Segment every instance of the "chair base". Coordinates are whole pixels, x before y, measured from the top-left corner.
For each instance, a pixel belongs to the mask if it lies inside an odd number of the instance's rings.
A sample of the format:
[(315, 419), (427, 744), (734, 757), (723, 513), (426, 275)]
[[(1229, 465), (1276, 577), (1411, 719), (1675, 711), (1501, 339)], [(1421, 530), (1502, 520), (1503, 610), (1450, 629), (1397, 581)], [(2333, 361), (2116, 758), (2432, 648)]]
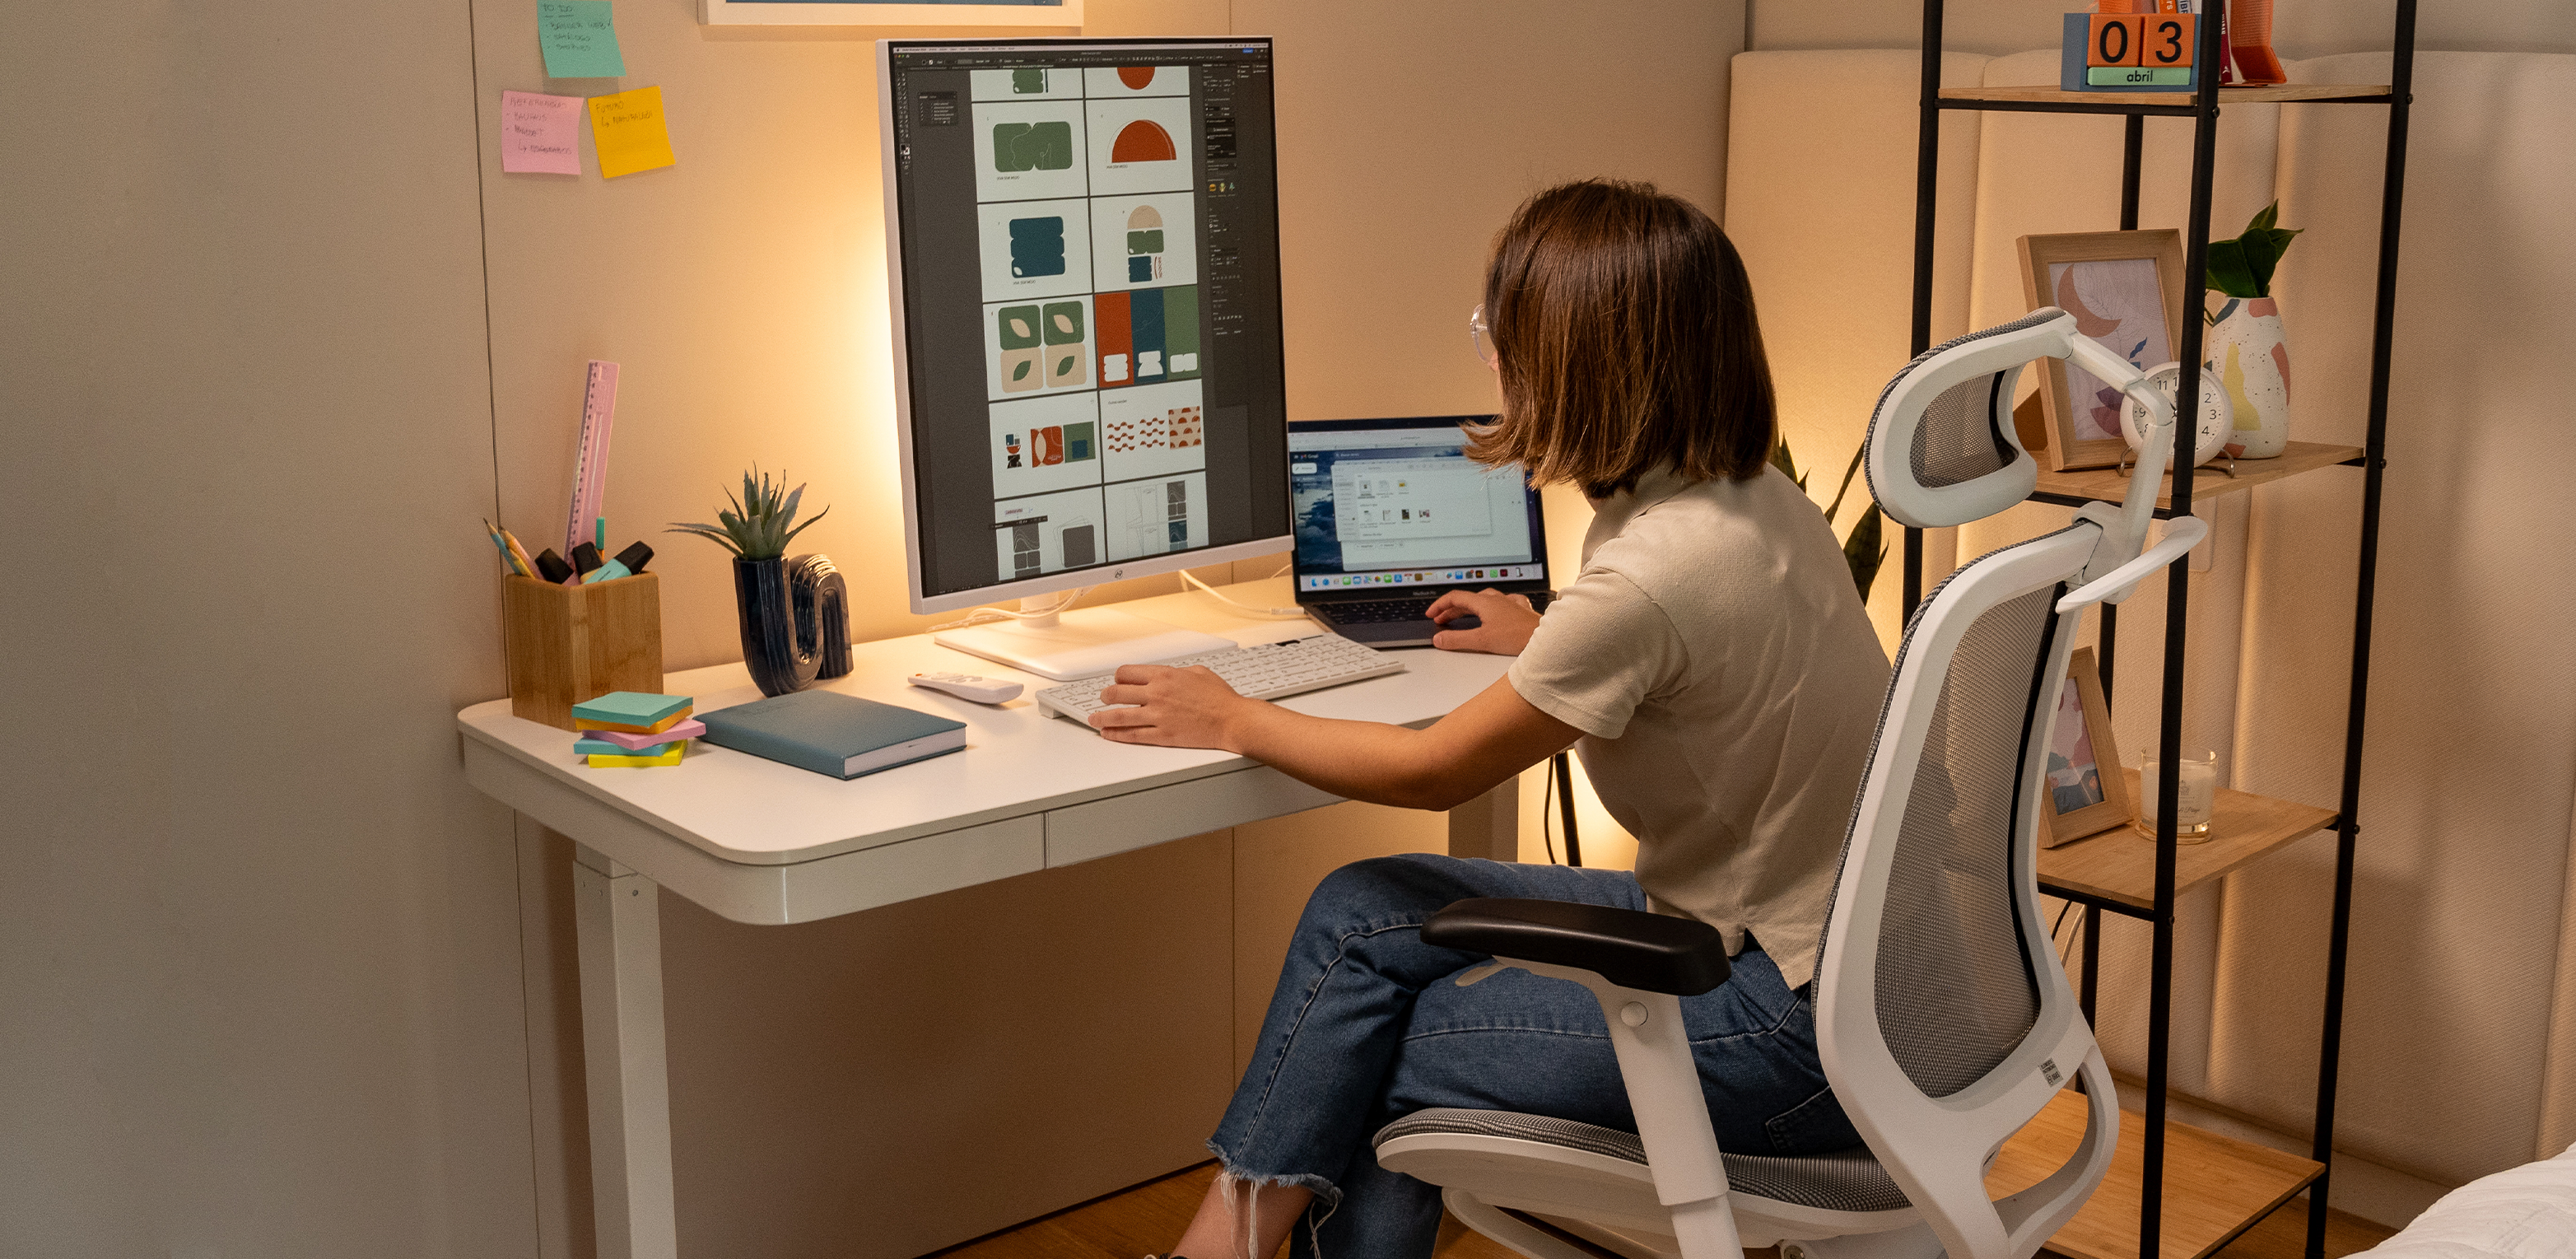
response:
[[(1472, 1230), (1529, 1259), (1683, 1259), (1678, 1240), (1668, 1233), (1632, 1228), (1616, 1228), (1593, 1221), (1497, 1206), (1455, 1188), (1443, 1191), (1444, 1207)], [(1752, 1229), (1758, 1222), (1739, 1216), (1739, 1223), (1747, 1226), (1742, 1243), (1750, 1247), (1779, 1246), (1782, 1259), (1937, 1259), (1943, 1247), (1929, 1225), (1918, 1220), (1908, 1226), (1877, 1232), (1791, 1240), (1761, 1237)]]

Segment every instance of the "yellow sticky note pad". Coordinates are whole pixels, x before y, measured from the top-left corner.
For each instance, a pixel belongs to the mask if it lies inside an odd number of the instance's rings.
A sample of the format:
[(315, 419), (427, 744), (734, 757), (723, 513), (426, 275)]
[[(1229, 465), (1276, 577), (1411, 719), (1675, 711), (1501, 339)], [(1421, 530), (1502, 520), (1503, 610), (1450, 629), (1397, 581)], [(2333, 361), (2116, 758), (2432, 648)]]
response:
[(671, 743), (666, 751), (651, 755), (618, 756), (599, 754), (589, 755), (585, 758), (590, 768), (652, 767), (676, 765), (682, 762), (686, 740)]
[(587, 100), (602, 175), (609, 178), (676, 165), (658, 86), (651, 86)]

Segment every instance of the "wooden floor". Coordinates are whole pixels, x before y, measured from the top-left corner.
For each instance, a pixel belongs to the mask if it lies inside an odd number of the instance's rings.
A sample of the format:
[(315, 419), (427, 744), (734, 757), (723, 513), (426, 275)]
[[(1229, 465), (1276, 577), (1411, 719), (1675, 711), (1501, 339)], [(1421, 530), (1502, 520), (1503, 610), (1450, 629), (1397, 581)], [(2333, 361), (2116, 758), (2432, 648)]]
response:
[[(1212, 1162), (939, 1253), (939, 1259), (1137, 1259), (1160, 1252), (1178, 1239), (1216, 1172)], [(2305, 1202), (2293, 1200), (2216, 1254), (2218, 1259), (2302, 1259), (2306, 1227)], [(2328, 1220), (2326, 1256), (2336, 1259), (2367, 1249), (2387, 1237), (2390, 1231), (2337, 1211)], [(1436, 1259), (1517, 1259), (1512, 1251), (1463, 1229), (1454, 1218), (1444, 1222)]]

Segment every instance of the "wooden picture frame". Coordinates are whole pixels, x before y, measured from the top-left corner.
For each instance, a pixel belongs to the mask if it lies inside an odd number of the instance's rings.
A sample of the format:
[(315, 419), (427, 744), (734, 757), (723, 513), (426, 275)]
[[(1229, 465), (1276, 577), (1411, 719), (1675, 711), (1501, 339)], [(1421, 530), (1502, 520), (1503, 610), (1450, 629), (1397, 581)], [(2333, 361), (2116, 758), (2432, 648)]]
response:
[(1024, 0), (1018, 3), (913, 3), (873, 0), (697, 0), (701, 25), (786, 25), (862, 27), (964, 27), (1081, 28), (1085, 0)]
[[(2040, 844), (2051, 848), (2128, 824), (2136, 813), (2115, 744), (2108, 708), (2092, 648), (2079, 648), (2073, 651), (2050, 727), (2051, 737), (2043, 762)], [(2071, 704), (2080, 710), (2074, 713), (2063, 711)]]
[[(2184, 251), (2180, 232), (2173, 229), (2020, 236), (2016, 242), (2028, 310), (2054, 305), (2076, 314), (2079, 331), (2108, 345), (2145, 371), (2175, 360), (2187, 306), (2182, 284)], [(2051, 471), (2118, 466), (2128, 452), (2120, 433), (2116, 398), (2106, 403), (2099, 395), (2104, 385), (2065, 359), (2041, 358), (2043, 377), (2038, 395), (2046, 425), (2046, 454)], [(2152, 267), (2154, 302), (2146, 301), (2145, 268)], [(2151, 309), (2161, 313), (2161, 325), (2138, 326)], [(2081, 287), (2091, 282), (2091, 301)]]

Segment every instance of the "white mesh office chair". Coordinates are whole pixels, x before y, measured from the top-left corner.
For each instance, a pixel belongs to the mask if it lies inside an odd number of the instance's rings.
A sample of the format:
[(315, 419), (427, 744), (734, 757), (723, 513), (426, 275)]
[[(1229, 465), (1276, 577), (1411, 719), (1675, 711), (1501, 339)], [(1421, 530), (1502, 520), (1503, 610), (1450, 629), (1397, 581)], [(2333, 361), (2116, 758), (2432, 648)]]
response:
[[(1602, 1253), (1736, 1259), (1740, 1246), (1782, 1245), (1792, 1259), (2029, 1258), (2081, 1205), (2106, 1173), (2117, 1138), (2116, 1091), (2039, 918), (2035, 873), (2037, 810), (2058, 691), (2084, 606), (2118, 598), (2199, 540), (2200, 521), (2177, 519), (2155, 549), (2139, 553), (2173, 432), (2171, 407), (2129, 363), (2074, 331), (2074, 318), (2053, 308), (1943, 345), (1911, 362), (1880, 395), (1864, 459), (1874, 498), (1900, 524), (1954, 526), (2025, 500), (2037, 470), (2015, 435), (2009, 411), (2021, 366), (2042, 355), (2073, 358), (2149, 413), (2150, 439), (2124, 506), (2088, 504), (2068, 528), (1985, 555), (1957, 570), (1922, 603), (1907, 629), (1848, 831), (1813, 994), (1823, 1069), (1866, 1145), (1806, 1158), (1720, 1152), (1682, 1028), (1678, 997), (1710, 991), (1728, 977), (1723, 943), (1705, 923), (1633, 911), (1532, 900), (1463, 900), (1426, 923), (1424, 940), (1495, 957), (1460, 983), (1512, 966), (1585, 985), (1601, 1002), (1639, 1133), (1484, 1109), (1429, 1109), (1391, 1123), (1373, 1139), (1381, 1165), (1443, 1187), (1446, 1206), (1474, 1229), (1533, 1259), (1581, 1259)], [(2088, 1127), (2075, 1155), (2038, 1185), (1990, 1203), (1982, 1180), (1995, 1152), (2073, 1077), (2080, 1076), (2090, 1101)]]

